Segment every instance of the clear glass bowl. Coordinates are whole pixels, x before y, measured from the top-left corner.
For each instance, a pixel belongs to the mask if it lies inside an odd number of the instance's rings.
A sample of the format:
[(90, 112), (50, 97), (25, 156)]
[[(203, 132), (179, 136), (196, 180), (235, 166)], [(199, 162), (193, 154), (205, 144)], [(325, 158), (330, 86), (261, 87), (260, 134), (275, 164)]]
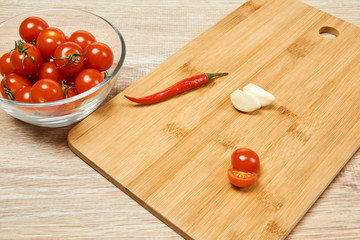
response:
[(81, 120), (94, 111), (104, 100), (114, 85), (118, 76), (121, 67), (124, 61), (126, 49), (124, 40), (118, 29), (105, 19), (94, 14), (84, 11), (72, 9), (49, 9), (22, 14), (4, 21), (0, 25), (0, 56), (9, 51), (13, 48), (15, 41), (20, 39), (18, 29), (21, 22), (26, 18), (30, 16), (37, 16), (42, 18), (48, 23), (50, 27), (56, 27), (62, 30), (68, 37), (73, 32), (77, 30), (84, 30), (88, 31), (94, 35), (97, 41), (105, 43), (110, 46), (114, 54), (114, 63), (108, 71), (108, 76), (100, 84), (85, 92), (70, 98), (64, 99), (57, 101), (45, 103), (27, 103), (17, 102), (0, 97), (0, 107), (7, 113), (20, 120), (34, 125), (46, 127), (59, 127), (66, 126)]

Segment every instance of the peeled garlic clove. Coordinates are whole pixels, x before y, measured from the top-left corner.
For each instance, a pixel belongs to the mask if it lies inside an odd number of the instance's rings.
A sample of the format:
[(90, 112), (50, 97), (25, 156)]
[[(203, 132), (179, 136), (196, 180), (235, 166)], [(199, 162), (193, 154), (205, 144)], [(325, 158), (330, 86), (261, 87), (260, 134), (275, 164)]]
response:
[(231, 100), (232, 103), (235, 108), (242, 112), (251, 112), (260, 108), (262, 106), (261, 105), (257, 98), (254, 96), (250, 94), (244, 92), (238, 89), (239, 90), (234, 91), (230, 96)]
[(251, 94), (257, 97), (262, 107), (270, 104), (275, 101), (275, 97), (270, 93), (258, 86), (252, 83), (250, 83), (243, 88), (243, 91), (249, 94)]

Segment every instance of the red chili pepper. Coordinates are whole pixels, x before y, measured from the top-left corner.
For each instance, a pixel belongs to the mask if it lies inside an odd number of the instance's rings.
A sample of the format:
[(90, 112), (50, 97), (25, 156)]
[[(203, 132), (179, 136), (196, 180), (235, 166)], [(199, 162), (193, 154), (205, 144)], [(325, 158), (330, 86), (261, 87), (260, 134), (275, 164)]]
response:
[(174, 96), (187, 91), (205, 84), (209, 80), (215, 77), (224, 76), (224, 75), (228, 75), (228, 73), (205, 73), (201, 74), (190, 77), (178, 82), (162, 91), (159, 92), (151, 95), (139, 98), (130, 97), (126, 95), (124, 96), (128, 99), (136, 103), (143, 104), (151, 104), (160, 102), (170, 98)]

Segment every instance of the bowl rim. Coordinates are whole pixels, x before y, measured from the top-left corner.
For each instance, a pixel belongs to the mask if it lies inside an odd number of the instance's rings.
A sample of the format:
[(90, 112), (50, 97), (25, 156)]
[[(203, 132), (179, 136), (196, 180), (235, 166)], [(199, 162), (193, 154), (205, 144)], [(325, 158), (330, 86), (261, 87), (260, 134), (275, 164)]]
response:
[(44, 107), (55, 106), (75, 101), (88, 96), (97, 91), (110, 82), (117, 75), (121, 68), (124, 62), (126, 54), (126, 48), (125, 41), (120, 31), (110, 22), (106, 19), (98, 15), (88, 11), (79, 9), (71, 8), (47, 8), (49, 9), (44, 9), (22, 13), (7, 19), (7, 20), (0, 22), (0, 26), (12, 19), (25, 15), (27, 16), (34, 15), (37, 13), (42, 12), (54, 10), (62, 10), (80, 12), (92, 15), (99, 18), (109, 25), (116, 33), (121, 43), (121, 53), (120, 58), (118, 63), (114, 69), (102, 82), (90, 89), (84, 92), (79, 94), (72, 97), (50, 102), (42, 103), (32, 103), (20, 102), (3, 98), (4, 97), (0, 96), (0, 103), (5, 103), (10, 105), (33, 108), (36, 107)]

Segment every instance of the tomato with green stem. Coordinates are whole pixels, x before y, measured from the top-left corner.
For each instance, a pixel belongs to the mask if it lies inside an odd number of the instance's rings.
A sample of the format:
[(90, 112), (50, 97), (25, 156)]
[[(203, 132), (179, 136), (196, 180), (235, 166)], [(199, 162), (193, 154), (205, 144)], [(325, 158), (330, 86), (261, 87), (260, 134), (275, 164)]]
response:
[(96, 42), (96, 38), (89, 32), (84, 30), (79, 30), (72, 33), (69, 38), (69, 41), (74, 42), (80, 45), (84, 51), (84, 53), (88, 45), (94, 42)]
[(66, 42), (66, 37), (63, 31), (57, 28), (53, 27), (48, 27), (40, 32), (38, 36), (36, 41), (36, 45), (37, 45), (44, 58), (44, 59), (49, 60), (53, 55), (56, 48), (61, 44), (65, 42)]
[(49, 27), (48, 23), (43, 19), (39, 17), (35, 16), (30, 16), (22, 21), (19, 27), (19, 34), (22, 39), (27, 42), (36, 41), (37, 38), (40, 32), (45, 29)]
[[(82, 100), (76, 100), (70, 101), (69, 99), (69, 102), (65, 103), (60, 106), (59, 107), (56, 112), (53, 113), (53, 115), (57, 116), (61, 116), (71, 114), (75, 108), (81, 104)], [(62, 84), (63, 91), (65, 98), (70, 98), (75, 96), (79, 93), (76, 88), (65, 84), (65, 81), (62, 81), (61, 86)]]
[(77, 95), (78, 93), (79, 95), (79, 91), (74, 87), (66, 84), (65, 81), (62, 81), (61, 84), (65, 98), (69, 98)]
[(110, 47), (104, 43), (99, 42), (95, 42), (88, 45), (87, 48), (85, 56), (85, 63), (87, 68), (92, 68), (96, 69), (100, 71), (105, 71), (109, 69), (112, 65), (113, 64), (114, 56), (112, 51)]
[(239, 148), (232, 153), (231, 160), (232, 168), (229, 168), (227, 173), (230, 181), (234, 186), (241, 187), (247, 187), (251, 185), (255, 182), (258, 177), (258, 172), (260, 168), (260, 161), (258, 156), (255, 152), (250, 149), (246, 148)]
[(1, 76), (6, 75), (14, 72), (13, 71), (10, 61), (10, 52), (6, 52), (8, 53), (3, 54), (0, 59), (0, 72)]
[(3, 98), (11, 100), (14, 100), (18, 93), (20, 89), (27, 87), (32, 86), (30, 80), (23, 76), (16, 74), (12, 73), (7, 75), (3, 75), (3, 78), (0, 84), (0, 91)]
[(54, 56), (53, 55), (54, 62), (56, 66), (61, 73), (66, 76), (75, 76), (81, 72), (84, 67), (84, 54), (82, 53), (82, 49), (80, 45), (76, 43), (72, 42), (66, 42), (61, 44), (55, 49)]
[(81, 93), (86, 91), (94, 87), (100, 83), (104, 80), (104, 77), (102, 73), (98, 70), (90, 68), (84, 70), (77, 75), (75, 79), (75, 88)]
[(65, 90), (64, 91), (65, 98), (68, 98), (73, 97), (79, 94), (78, 90), (77, 89), (73, 87), (70, 87)]
[(24, 43), (20, 40), (19, 40), (15, 42), (15, 48), (10, 54), (10, 63), (12, 68), (15, 74), (16, 73), (25, 76), (31, 75), (37, 72), (39, 69), (42, 63), (42, 56), (40, 51), (37, 46), (34, 45), (29, 43)]

